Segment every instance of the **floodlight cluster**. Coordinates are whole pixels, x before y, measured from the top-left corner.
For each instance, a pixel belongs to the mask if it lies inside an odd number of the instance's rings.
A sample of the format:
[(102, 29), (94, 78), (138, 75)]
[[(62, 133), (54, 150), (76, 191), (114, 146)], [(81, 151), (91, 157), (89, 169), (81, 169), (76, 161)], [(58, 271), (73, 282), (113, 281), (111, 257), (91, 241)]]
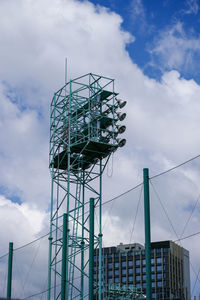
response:
[[(101, 140), (107, 143), (112, 143), (112, 142), (118, 147), (123, 147), (126, 143), (126, 139), (118, 137), (126, 131), (126, 126), (121, 124), (120, 122), (124, 121), (126, 117), (126, 113), (121, 112), (120, 110), (125, 107), (126, 103), (126, 101), (116, 98), (114, 100), (114, 104), (109, 104), (109, 102), (108, 102), (103, 106), (104, 110), (102, 113), (102, 117), (101, 119), (105, 121), (106, 126), (102, 130), (101, 135), (102, 133), (102, 138)], [(106, 123), (106, 118), (107, 118), (107, 122)]]

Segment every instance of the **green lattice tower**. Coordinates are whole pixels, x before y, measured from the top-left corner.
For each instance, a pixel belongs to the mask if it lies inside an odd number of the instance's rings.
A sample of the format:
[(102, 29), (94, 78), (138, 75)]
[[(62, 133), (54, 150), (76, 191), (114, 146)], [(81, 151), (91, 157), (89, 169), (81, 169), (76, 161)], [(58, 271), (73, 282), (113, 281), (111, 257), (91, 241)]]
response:
[[(51, 208), (50, 225), (49, 248), (49, 283), (48, 300), (57, 299), (61, 299), (61, 287), (65, 286), (65, 295), (64, 299), (87, 299), (88, 295), (89, 223), (89, 197), (95, 198), (95, 213), (98, 219), (96, 229), (94, 235), (95, 247), (99, 247), (101, 262), (102, 236), (102, 227), (101, 223), (102, 213), (102, 175), (110, 156), (118, 147), (122, 147), (125, 143), (125, 139), (118, 139), (118, 134), (125, 132), (125, 126), (122, 126), (118, 123), (125, 118), (126, 114), (117, 111), (127, 103), (117, 99), (117, 95), (114, 90), (114, 80), (112, 79), (90, 73), (70, 81), (63, 87), (55, 93), (51, 103), (50, 122), (50, 148), (49, 159), (52, 183), (51, 188)], [(100, 263), (99, 268), (99, 282), (96, 288), (99, 295), (99, 300), (102, 292), (102, 284), (101, 280), (102, 268)], [(65, 214), (66, 224), (65, 229), (67, 233), (66, 242), (63, 236), (63, 214)], [(66, 274), (63, 282), (63, 252), (66, 259)]]

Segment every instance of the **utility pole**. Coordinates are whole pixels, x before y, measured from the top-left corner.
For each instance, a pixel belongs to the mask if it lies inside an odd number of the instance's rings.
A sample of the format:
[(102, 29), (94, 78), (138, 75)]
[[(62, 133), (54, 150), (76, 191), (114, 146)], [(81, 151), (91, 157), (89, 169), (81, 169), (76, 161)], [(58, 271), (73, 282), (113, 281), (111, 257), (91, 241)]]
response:
[(13, 244), (11, 241), (9, 244), (9, 249), (8, 264), (8, 271), (7, 286), (7, 299), (11, 299), (11, 295), (12, 283), (12, 271), (13, 255)]
[(146, 292), (147, 300), (152, 300), (152, 296), (151, 277), (151, 241), (150, 222), (150, 205), (149, 186), (149, 172), (148, 168), (144, 168), (143, 171), (144, 192), (144, 209), (145, 229), (145, 247), (146, 267), (146, 277), (147, 283)]

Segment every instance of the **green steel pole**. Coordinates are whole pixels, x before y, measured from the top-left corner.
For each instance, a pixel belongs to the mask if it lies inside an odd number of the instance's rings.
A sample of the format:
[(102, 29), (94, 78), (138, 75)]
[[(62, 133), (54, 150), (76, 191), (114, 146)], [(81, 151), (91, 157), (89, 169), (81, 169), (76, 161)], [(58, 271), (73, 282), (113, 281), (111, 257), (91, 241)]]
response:
[(65, 300), (67, 299), (66, 296), (66, 264), (67, 256), (66, 258), (67, 248), (67, 234), (68, 230), (67, 213), (63, 214), (63, 236), (62, 253), (62, 266), (61, 283), (61, 300)]
[(93, 286), (94, 288), (93, 279), (94, 261), (94, 198), (90, 198), (90, 210), (89, 227), (89, 300), (93, 300), (93, 293), (94, 295)]
[(11, 295), (12, 281), (12, 272), (13, 256), (13, 244), (11, 241), (9, 244), (9, 249), (8, 264), (8, 271), (7, 286), (7, 299), (11, 299)]
[(144, 168), (143, 170), (144, 190), (144, 207), (145, 227), (145, 246), (146, 266), (146, 284), (147, 282), (146, 292), (147, 300), (152, 300), (151, 278), (151, 241), (150, 222), (150, 205), (149, 186), (149, 172), (148, 168)]
[[(68, 161), (67, 180), (67, 224), (69, 221), (69, 212), (70, 194), (70, 182), (71, 164), (71, 159), (70, 161), (71, 155), (71, 114), (71, 110), (72, 92), (72, 82), (70, 79), (70, 93), (69, 106), (68, 125), (68, 147), (67, 151)], [(68, 271), (69, 267), (69, 229), (67, 232), (67, 243), (66, 254), (67, 258), (66, 265), (66, 300), (67, 298), (68, 300), (70, 275)]]
[(83, 300), (84, 296), (84, 243), (84, 218), (85, 220), (84, 216), (85, 210), (84, 211), (85, 199), (85, 171), (83, 171), (83, 180), (82, 197), (82, 228), (82, 233), (81, 250), (81, 300)]
[(98, 293), (99, 295), (99, 299), (103, 298), (102, 297), (102, 235), (103, 237), (102, 232), (102, 160), (100, 160), (100, 189), (99, 206), (99, 233), (98, 238), (99, 236), (99, 281), (98, 279), (99, 287)]

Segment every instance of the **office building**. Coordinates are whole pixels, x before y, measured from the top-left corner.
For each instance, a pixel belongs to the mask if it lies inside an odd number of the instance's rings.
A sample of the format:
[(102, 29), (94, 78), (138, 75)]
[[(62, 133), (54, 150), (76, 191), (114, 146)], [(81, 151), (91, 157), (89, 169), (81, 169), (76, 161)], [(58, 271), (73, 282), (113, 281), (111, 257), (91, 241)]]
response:
[[(180, 300), (190, 300), (190, 281), (189, 258), (189, 252), (172, 241), (151, 242), (151, 268), (152, 290), (152, 300), (169, 300), (173, 299)], [(132, 285), (146, 293), (146, 270), (145, 249), (143, 245), (136, 243), (134, 244), (121, 244), (115, 247), (109, 247), (103, 248), (102, 255), (102, 285), (104, 293), (104, 298), (102, 295), (102, 299), (106, 298), (106, 286), (113, 283), (117, 283), (121, 285)], [(98, 258), (99, 250), (96, 248), (94, 258), (94, 278), (95, 284), (97, 287), (98, 277), (98, 264), (99, 260)], [(98, 299), (97, 295), (94, 288), (94, 299)]]

